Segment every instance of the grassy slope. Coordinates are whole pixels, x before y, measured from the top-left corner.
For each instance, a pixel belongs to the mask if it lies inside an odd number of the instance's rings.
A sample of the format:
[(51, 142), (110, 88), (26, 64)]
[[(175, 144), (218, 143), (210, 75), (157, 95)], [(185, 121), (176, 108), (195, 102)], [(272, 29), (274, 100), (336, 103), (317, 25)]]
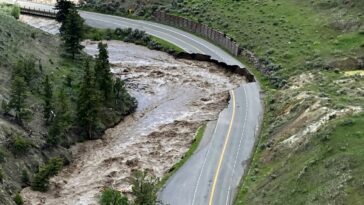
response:
[[(330, 26), (336, 19), (332, 10), (319, 9), (315, 3), (315, 6), (310, 5), (309, 1), (299, 1), (283, 0), (271, 1), (267, 0), (263, 1), (255, 1), (251, 0), (241, 1), (186, 1), (183, 9), (176, 10), (179, 15), (185, 15), (226, 32), (235, 39), (243, 46), (252, 50), (261, 57), (265, 57), (276, 63), (280, 64), (284, 68), (278, 73), (284, 76), (288, 76), (296, 72), (307, 69), (304, 62), (314, 60), (321, 60), (325, 62), (332, 60), (335, 58), (349, 56), (364, 52), (364, 48), (359, 46), (364, 45), (364, 36), (357, 31), (353, 25), (354, 32), (347, 32), (335, 30)], [(352, 16), (351, 19), (355, 19), (363, 25), (364, 16), (363, 11), (359, 9), (364, 7), (364, 1), (357, 0), (355, 5), (352, 9), (348, 4), (349, 13), (343, 16)], [(344, 12), (345, 8), (339, 11)]]
[[(41, 148), (44, 141), (42, 134), (46, 132), (42, 120), (42, 115), (40, 105), (41, 99), (36, 90), (40, 89), (40, 79), (37, 79), (35, 83), (39, 85), (35, 90), (30, 91), (30, 96), (27, 101), (27, 107), (33, 112), (31, 120), (25, 123), (26, 127), (33, 131), (31, 137), (28, 132), (15, 124), (9, 119), (0, 116), (0, 149), (4, 154), (5, 159), (0, 163), (0, 167), (4, 175), (4, 179), (0, 186), (0, 204), (13, 204), (12, 196), (19, 191), (22, 185), (20, 176), (22, 171), (26, 170), (30, 176), (37, 171), (37, 167), (45, 162), (50, 157), (60, 155), (69, 156), (68, 150), (58, 147), (51, 150), (42, 150)], [(50, 35), (18, 22), (12, 17), (0, 13), (0, 101), (4, 100), (9, 100), (10, 83), (12, 68), (18, 61), (32, 58), (36, 60), (36, 67), (38, 67), (38, 60), (41, 60), (44, 74), (52, 74), (56, 85), (58, 86), (63, 77), (63, 73), (70, 72), (78, 73), (75, 63), (67, 62), (60, 58), (59, 40)], [(7, 146), (9, 139), (17, 135), (21, 135), (32, 142), (33, 146), (25, 153), (17, 156), (12, 153)]]
[[(85, 0), (86, 5), (82, 8), (84, 9), (94, 11), (119, 15), (124, 16), (131, 14), (135, 17), (138, 16), (150, 15), (151, 14), (151, 10), (156, 8), (159, 6), (167, 4), (171, 1), (169, 0), (139, 0), (141, 1), (129, 0), (116, 1), (110, 0)], [(130, 14), (129, 12), (129, 8), (131, 12)]]
[[(24, 123), (24, 127), (20, 127), (12, 121), (11, 117), (2, 115), (2, 111), (0, 107), (0, 155), (5, 159), (0, 161), (0, 169), (4, 176), (3, 180), (0, 184), (0, 204), (14, 204), (12, 198), (25, 184), (21, 182), (21, 174), (23, 170), (27, 171), (31, 180), (34, 173), (38, 171), (38, 167), (45, 163), (50, 158), (56, 156), (61, 156), (70, 160), (70, 152), (66, 148), (71, 144), (83, 140), (83, 136), (79, 134), (75, 134), (74, 127), (68, 133), (67, 139), (62, 139), (62, 146), (50, 147), (45, 146), (45, 136), (47, 133), (47, 129), (44, 124), (42, 109), (42, 84), (45, 75), (49, 75), (51, 81), (53, 86), (54, 95), (57, 95), (61, 87), (65, 89), (70, 102), (70, 108), (71, 116), (74, 117), (76, 110), (76, 101), (78, 93), (78, 88), (83, 72), (82, 68), (85, 55), (81, 55), (76, 61), (62, 57), (64, 53), (61, 47), (61, 42), (58, 37), (46, 33), (17, 21), (6, 12), (0, 12), (0, 102), (9, 100), (10, 82), (13, 67), (17, 64), (18, 61), (31, 59), (35, 61), (36, 74), (32, 81), (27, 100), (26, 107), (32, 112), (31, 119)], [(101, 112), (101, 130), (111, 126), (120, 120), (126, 113), (119, 113), (111, 108)], [(15, 155), (10, 149), (9, 140), (18, 135), (22, 136), (29, 141), (32, 145), (28, 150), (19, 155)], [(71, 86), (66, 85), (67, 80), (71, 78)], [(39, 62), (41, 63), (43, 69), (39, 69)]]

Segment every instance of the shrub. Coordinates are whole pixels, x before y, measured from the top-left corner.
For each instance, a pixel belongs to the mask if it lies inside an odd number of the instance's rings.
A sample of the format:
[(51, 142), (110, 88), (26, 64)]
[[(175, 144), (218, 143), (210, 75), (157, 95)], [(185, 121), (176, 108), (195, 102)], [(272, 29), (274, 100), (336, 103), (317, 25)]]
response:
[(132, 174), (131, 182), (132, 186), (132, 192), (131, 194), (135, 197), (134, 204), (139, 205), (147, 204), (150, 205), (156, 205), (157, 203), (157, 193), (158, 189), (157, 189), (156, 185), (159, 181), (155, 178), (150, 176), (148, 176), (147, 172), (146, 172), (137, 171)]
[(8, 114), (10, 110), (10, 108), (8, 104), (9, 103), (4, 100), (2, 100), (2, 104), (1, 105), (2, 111), (4, 115)]
[(0, 183), (4, 182), (3, 181), (4, 176), (3, 173), (2, 169), (0, 167)]
[(17, 193), (14, 198), (13, 201), (14, 199), (15, 204), (19, 205), (23, 205), (23, 203), (24, 203), (22, 198), (20, 194), (18, 193)]
[(38, 173), (34, 176), (34, 180), (32, 182), (31, 186), (33, 190), (38, 191), (44, 192), (48, 190), (49, 178), (56, 175), (62, 168), (64, 163), (64, 162), (62, 158), (52, 158), (44, 165), (39, 169)]
[(24, 186), (26, 186), (30, 185), (30, 181), (29, 176), (27, 170), (23, 169), (22, 172), (21, 179)]
[(20, 13), (20, 8), (17, 6), (13, 6), (12, 11), (11, 9), (11, 14), (15, 19), (19, 19)]
[(102, 193), (100, 200), (100, 204), (103, 205), (128, 205), (128, 199), (125, 197), (118, 191), (111, 188), (106, 188)]
[(6, 162), (5, 161), (5, 156), (6, 156), (5, 152), (1, 149), (0, 150), (0, 163)]
[(32, 145), (32, 142), (29, 140), (25, 138), (20, 135), (17, 135), (16, 137), (12, 139), (10, 143), (10, 147), (11, 151), (15, 154), (23, 154), (27, 152)]

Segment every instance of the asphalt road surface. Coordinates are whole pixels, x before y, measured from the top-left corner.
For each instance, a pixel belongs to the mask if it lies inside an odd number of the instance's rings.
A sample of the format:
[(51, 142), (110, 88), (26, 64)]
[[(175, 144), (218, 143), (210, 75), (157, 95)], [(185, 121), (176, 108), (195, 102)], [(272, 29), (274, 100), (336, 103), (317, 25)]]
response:
[[(246, 170), (247, 164), (252, 153), (258, 132), (263, 113), (260, 95), (260, 89), (258, 83), (248, 83), (230, 92), (231, 99), (228, 107), (221, 112), (217, 122), (209, 124), (203, 139), (197, 151), (190, 159), (176, 174), (171, 177), (161, 191), (159, 195), (160, 200), (166, 204), (177, 205), (225, 205), (232, 204), (240, 180)], [(191, 53), (200, 53), (209, 55), (213, 58), (228, 64), (243, 66), (239, 61), (220, 48), (207, 41), (196, 36), (178, 29), (157, 23), (139, 20), (135, 20), (114, 16), (88, 12), (80, 11), (80, 15), (84, 18), (87, 24), (94, 27), (103, 28), (130, 28), (143, 30), (152, 35), (156, 36), (172, 43)], [(29, 2), (17, 1), (22, 6), (38, 9), (47, 10), (51, 10), (53, 6), (37, 4)]]

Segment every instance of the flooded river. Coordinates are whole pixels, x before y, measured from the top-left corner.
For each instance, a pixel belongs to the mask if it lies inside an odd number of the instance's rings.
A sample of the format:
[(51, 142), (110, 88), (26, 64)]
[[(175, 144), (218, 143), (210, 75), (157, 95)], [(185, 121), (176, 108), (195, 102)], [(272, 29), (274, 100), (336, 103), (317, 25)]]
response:
[[(50, 189), (47, 193), (34, 192), (29, 188), (25, 188), (21, 193), (25, 200), (25, 204), (74, 205), (86, 205), (97, 204), (100, 191), (103, 187), (110, 186), (127, 194), (131, 189), (128, 179), (132, 170), (147, 170), (152, 174), (158, 177), (162, 177), (164, 173), (180, 160), (191, 144), (198, 127), (208, 121), (215, 120), (222, 109), (226, 107), (228, 99), (228, 91), (245, 82), (243, 77), (226, 71), (211, 63), (185, 60), (177, 60), (165, 53), (150, 50), (144, 47), (117, 41), (107, 41), (108, 49), (113, 72), (115, 76), (124, 80), (130, 93), (138, 100), (138, 110), (112, 129), (107, 130), (102, 140), (84, 142), (71, 147), (74, 159), (71, 164), (62, 170), (60, 174), (52, 178)], [(97, 42), (84, 41), (85, 51), (91, 55), (97, 54)], [(46, 29), (48, 24), (55, 25), (47, 20), (37, 21), (28, 19), (28, 23)]]

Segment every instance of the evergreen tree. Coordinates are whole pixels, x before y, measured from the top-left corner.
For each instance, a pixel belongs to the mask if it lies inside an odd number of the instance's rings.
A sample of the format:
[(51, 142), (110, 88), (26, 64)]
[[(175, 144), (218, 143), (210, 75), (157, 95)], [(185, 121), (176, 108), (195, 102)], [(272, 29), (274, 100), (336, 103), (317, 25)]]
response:
[(6, 102), (3, 98), (1, 106), (2, 108), (3, 115), (8, 115), (10, 110), (8, 103), (9, 102)]
[(62, 88), (57, 98), (57, 102), (55, 110), (55, 116), (51, 126), (49, 129), (47, 139), (47, 143), (51, 145), (57, 145), (60, 141), (60, 140), (64, 139), (69, 128), (71, 124), (71, 115), (69, 109), (69, 102), (66, 94), (64, 90)]
[(89, 60), (86, 60), (83, 79), (80, 86), (80, 92), (78, 98), (77, 105), (77, 109), (78, 113), (77, 114), (79, 126), (83, 128), (89, 139), (93, 138), (96, 132), (97, 126), (99, 120), (98, 115), (100, 109), (99, 106), (99, 94), (96, 85), (93, 73), (90, 68)]
[(22, 77), (27, 84), (27, 86), (31, 87), (32, 86), (31, 83), (33, 79), (35, 79), (38, 73), (36, 69), (35, 68), (35, 61), (31, 58), (29, 58), (25, 60), (18, 61), (16, 66), (14, 67), (13, 72), (13, 76), (15, 76)]
[(48, 74), (45, 78), (44, 84), (43, 86), (44, 92), (43, 101), (44, 99), (43, 110), (44, 118), (46, 122), (47, 126), (51, 118), (53, 108), (52, 103), (53, 94), (52, 90), (52, 86), (50, 82), (49, 83), (49, 79)]
[(107, 44), (104, 44), (100, 42), (98, 45), (99, 53), (96, 60), (96, 64), (95, 68), (96, 80), (98, 85), (99, 91), (100, 89), (102, 96), (104, 104), (112, 99), (113, 89), (113, 83), (112, 74), (110, 70), (110, 64), (108, 58), (109, 58), (107, 48)]
[(130, 96), (125, 87), (125, 83), (121, 79), (117, 78), (115, 83), (113, 87), (114, 107), (117, 111), (121, 112), (121, 114), (126, 114), (136, 109), (137, 105), (136, 99)]
[(27, 97), (27, 86), (25, 81), (23, 77), (20, 77), (15, 75), (12, 80), (11, 87), (10, 97), (9, 108), (14, 110), (16, 115), (15, 116), (16, 121), (20, 124), (22, 123), (22, 120), (26, 113), (24, 110), (25, 106), (25, 102)]
[(66, 0), (57, 0), (57, 2), (55, 6), (55, 9), (59, 11), (57, 12), (56, 17), (56, 21), (60, 23), (61, 23), (61, 25), (60, 32), (63, 33), (64, 29), (64, 23), (66, 19), (66, 18), (70, 12), (70, 10), (74, 9), (75, 8), (75, 4), (73, 2)]
[(125, 85), (123, 81), (121, 79), (117, 78), (114, 87), (114, 105), (117, 110), (123, 113), (124, 113), (126, 109), (124, 103), (125, 105), (124, 98), (125, 92), (124, 94), (125, 89)]
[(81, 44), (82, 39), (83, 41), (84, 29), (84, 21), (80, 16), (75, 8), (72, 8), (66, 18), (64, 24), (64, 28), (62, 33), (61, 34), (64, 41), (64, 45), (67, 52), (71, 53), (73, 59), (74, 59), (76, 54), (79, 54), (83, 47)]

